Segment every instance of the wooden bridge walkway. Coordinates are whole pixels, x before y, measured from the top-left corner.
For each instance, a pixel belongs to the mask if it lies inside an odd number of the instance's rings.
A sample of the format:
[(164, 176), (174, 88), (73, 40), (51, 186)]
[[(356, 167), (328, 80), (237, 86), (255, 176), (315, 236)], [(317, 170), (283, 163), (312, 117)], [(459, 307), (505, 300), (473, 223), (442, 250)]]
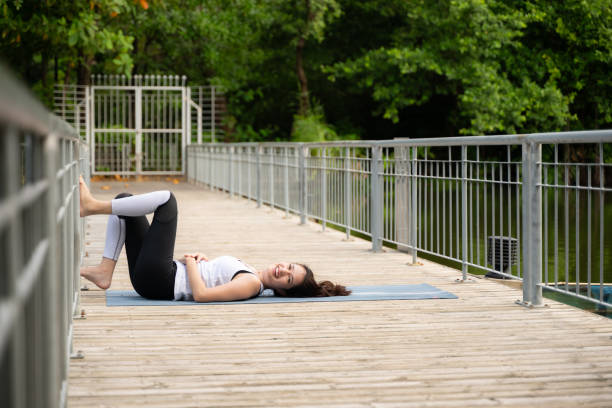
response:
[[(191, 185), (156, 182), (134, 183), (93, 183), (93, 194), (109, 198), (122, 191), (143, 192), (158, 189), (172, 189), (179, 200), (179, 225), (176, 254), (199, 249), (211, 257), (233, 253), (258, 268), (279, 260), (307, 262), (319, 277), (351, 285), (428, 283), (458, 295), (457, 300), (428, 300), (153, 307), (105, 307), (105, 293), (88, 283), (89, 291), (82, 291), (82, 305), (87, 319), (75, 321), (74, 336), (75, 350), (81, 350), (85, 357), (70, 363), (68, 402), (70, 407), (475, 407), (479, 406), (546, 407), (612, 407), (612, 320), (548, 300), (549, 307), (530, 310), (514, 304), (522, 292), (495, 282), (477, 278), (470, 283), (458, 283), (459, 271), (425, 261), (416, 266), (409, 265), (410, 256), (391, 250), (372, 254), (369, 242), (357, 239), (346, 241), (343, 234), (332, 230), (321, 232), (319, 225), (298, 226), (298, 217), (284, 218), (284, 212), (257, 207), (254, 202)], [(104, 244), (105, 216), (89, 218), (85, 263), (98, 263)], [(122, 253), (111, 289), (131, 289), (125, 257)]]

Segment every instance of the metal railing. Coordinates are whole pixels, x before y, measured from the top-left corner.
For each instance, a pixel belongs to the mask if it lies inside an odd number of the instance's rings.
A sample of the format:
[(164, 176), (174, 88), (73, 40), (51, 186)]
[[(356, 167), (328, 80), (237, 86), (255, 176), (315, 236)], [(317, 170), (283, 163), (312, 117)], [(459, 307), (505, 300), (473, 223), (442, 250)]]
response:
[(67, 375), (72, 348), (72, 319), (79, 314), (79, 268), (83, 254), (84, 224), (79, 217), (78, 174), (89, 177), (87, 147), (80, 139), (76, 130), (44, 109), (4, 68), (0, 68), (0, 163), (2, 181), (0, 188), (0, 407), (62, 407), (66, 405)]
[(612, 220), (611, 187), (605, 176), (612, 170), (612, 130), (599, 131), (429, 139), (407, 139), (370, 142), (202, 144), (187, 146), (187, 175), (188, 179), (299, 215), (302, 223), (308, 218), (318, 221), (325, 230), (327, 223), (344, 230), (347, 237), (354, 234), (371, 239), (373, 251), (380, 251), (384, 243), (410, 253), (415, 263), (419, 252), (441, 258), (462, 269), (462, 280), (466, 280), (468, 272), (494, 273), (503, 278), (523, 280), (523, 305), (536, 306), (542, 304), (542, 288), (564, 293), (604, 306), (612, 306), (612, 272), (612, 229), (605, 228)]
[(54, 93), (54, 113), (72, 125), (90, 147), (92, 173), (101, 175), (184, 174), (184, 146), (191, 143), (212, 142), (224, 137), (224, 121), (226, 110), (225, 97), (222, 89), (216, 86), (186, 86), (186, 76), (166, 75), (134, 75), (130, 77), (119, 75), (92, 75), (90, 85), (55, 84)]

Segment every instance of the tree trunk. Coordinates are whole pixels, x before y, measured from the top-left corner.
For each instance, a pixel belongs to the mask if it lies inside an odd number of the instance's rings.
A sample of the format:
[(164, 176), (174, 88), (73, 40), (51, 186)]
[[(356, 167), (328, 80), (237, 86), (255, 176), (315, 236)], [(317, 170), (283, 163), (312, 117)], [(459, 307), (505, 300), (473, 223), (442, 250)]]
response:
[(296, 71), (298, 78), (300, 87), (299, 102), (299, 115), (304, 116), (310, 112), (310, 108), (308, 84), (307, 78), (304, 69), (303, 52), (308, 31), (309, 26), (311, 25), (314, 18), (310, 5), (310, 0), (305, 0), (305, 2), (307, 13), (307, 19), (303, 30), (300, 34), (296, 48)]
[(299, 103), (299, 115), (304, 116), (310, 112), (310, 108), (308, 92), (308, 84), (306, 75), (303, 66), (303, 51), (305, 44), (305, 40), (303, 36), (299, 38), (298, 43), (296, 49), (296, 70), (300, 86)]
[(54, 55), (54, 82), (57, 83), (58, 83), (58, 59), (57, 55)]
[(84, 55), (83, 51), (79, 49), (79, 63), (77, 71), (77, 85), (89, 85), (91, 77), (91, 68), (95, 61), (93, 56), (89, 55)]

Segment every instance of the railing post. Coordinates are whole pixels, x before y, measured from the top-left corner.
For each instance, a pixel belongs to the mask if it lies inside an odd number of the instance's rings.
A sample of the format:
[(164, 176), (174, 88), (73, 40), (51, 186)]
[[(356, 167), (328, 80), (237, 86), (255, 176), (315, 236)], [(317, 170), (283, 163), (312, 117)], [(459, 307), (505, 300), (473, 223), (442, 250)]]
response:
[[(186, 147), (185, 153), (187, 156), (188, 169), (187, 176), (187, 180), (191, 182), (195, 178), (197, 179), (198, 169), (198, 162), (197, 157), (194, 157), (195, 153), (194, 149), (189, 146)], [(195, 177), (194, 176), (195, 173)]]
[(370, 206), (371, 213), (370, 213), (372, 248), (373, 252), (380, 252), (382, 249), (382, 227), (383, 223), (382, 194), (382, 190), (380, 184), (381, 164), (382, 154), (380, 145), (376, 144), (371, 147), (372, 151), (371, 160), (371, 174), (370, 183), (371, 187)]
[(209, 187), (211, 191), (214, 190), (213, 182), (214, 178), (214, 166), (213, 162), (215, 155), (215, 151), (214, 153), (215, 147), (213, 146), (208, 146), (207, 151), (208, 149), (209, 166), (208, 179), (209, 183)]
[(248, 179), (247, 185), (248, 193), (247, 197), (250, 199), (253, 199), (251, 191), (252, 191), (252, 154), (253, 150), (252, 146), (248, 146), (247, 149), (247, 181)]
[(284, 150), (284, 181), (285, 179), (284, 186), (285, 212), (285, 216), (288, 217), (289, 215), (289, 205), (290, 207), (289, 198), (289, 151), (288, 153), (289, 147), (285, 145)]
[(300, 220), (300, 224), (306, 224), (306, 180), (305, 157), (305, 151), (306, 147), (300, 143), (297, 148), (298, 148), (298, 162), (299, 170), (298, 168), (299, 180), (299, 200)]
[(92, 85), (89, 86), (89, 103), (88, 103), (90, 115), (89, 116), (89, 142), (88, 140), (90, 163), (90, 171), (92, 174), (95, 173), (96, 167), (96, 147), (95, 138), (96, 134), (95, 130), (96, 124), (95, 99), (95, 89), (93, 86), (94, 81), (94, 77), (92, 74)]
[[(23, 266), (20, 257), (22, 238), (20, 233), (22, 229), (20, 217), (14, 217), (8, 224), (6, 238), (7, 245), (3, 247), (8, 250), (5, 256), (6, 271), (3, 271), (5, 276), (3, 282), (5, 287), (0, 288), (1, 295), (11, 300), (18, 312), (12, 327), (7, 346), (9, 350), (7, 357), (8, 361), (8, 373), (2, 373), (2, 380), (9, 380), (8, 388), (0, 388), (8, 391), (8, 395), (3, 398), (9, 402), (9, 406), (20, 407), (26, 407), (28, 386), (26, 354), (27, 350), (26, 339), (26, 320), (22, 305), (17, 303), (18, 275)], [(19, 137), (16, 129), (9, 127), (2, 135), (0, 142), (1, 168), (4, 179), (0, 189), (0, 194), (5, 197), (15, 197), (19, 190), (19, 180), (14, 174), (18, 174), (20, 153), (19, 146)], [(2, 334), (6, 333), (5, 328)]]
[(274, 190), (275, 184), (274, 177), (275, 155), (275, 147), (269, 147), (268, 154), (269, 160), (268, 158), (269, 168), (269, 185), (270, 207), (274, 209), (275, 203)]
[(350, 239), (351, 223), (351, 202), (350, 200), (352, 192), (352, 189), (350, 173), (350, 160), (349, 155), (351, 151), (347, 146), (344, 150), (345, 151), (344, 164), (344, 211), (345, 215), (346, 235), (346, 240)]
[(526, 306), (538, 306), (542, 304), (541, 271), (542, 256), (541, 252), (542, 242), (541, 219), (542, 210), (541, 203), (541, 173), (540, 169), (541, 163), (541, 145), (533, 142), (528, 141), (522, 144), (523, 172), (523, 181), (522, 185), (523, 195), (522, 199), (523, 237), (523, 299), (522, 304)]
[(234, 150), (237, 154), (237, 158), (236, 160), (237, 164), (237, 168), (236, 175), (237, 173), (236, 182), (236, 192), (239, 198), (243, 196), (242, 185), (242, 171), (243, 151), (242, 146), (239, 146)]
[(467, 273), (468, 265), (467, 267), (468, 255), (468, 239), (467, 235), (468, 223), (468, 213), (467, 208), (468, 204), (467, 199), (467, 148), (466, 144), (461, 146), (462, 176), (462, 188), (461, 192), (462, 198), (461, 210), (462, 216), (462, 240), (461, 244), (462, 252), (462, 280), (467, 281)]
[(57, 236), (57, 169), (56, 158), (58, 154), (58, 141), (56, 135), (49, 135), (45, 141), (44, 149), (45, 173), (47, 177), (48, 186), (45, 196), (45, 216), (46, 220), (45, 231), (48, 242), (48, 248), (46, 260), (45, 273), (41, 274), (42, 284), (45, 289), (41, 294), (44, 307), (44, 318), (45, 348), (44, 355), (46, 359), (46, 375), (48, 383), (48, 401), (59, 401), (61, 385), (60, 366), (60, 358), (64, 358), (64, 350), (60, 350), (59, 337), (65, 334), (59, 330), (59, 304), (62, 300), (58, 298), (59, 290), (58, 286), (57, 255), (58, 251)]
[(262, 147), (259, 143), (256, 147), (256, 190), (257, 204), (257, 208), (260, 208), (262, 205), (261, 182), (261, 153)]
[(417, 260), (417, 228), (418, 224), (417, 203), (418, 196), (417, 195), (417, 171), (418, 147), (413, 145), (412, 150), (411, 173), (411, 205), (410, 228), (412, 264), (416, 264)]
[(215, 144), (216, 117), (216, 103), (215, 90), (215, 86), (211, 86), (211, 142)]
[(190, 88), (185, 86), (186, 76), (183, 75), (182, 78), (181, 96), (182, 98), (181, 108), (182, 118), (182, 137), (181, 150), (183, 153), (181, 156), (182, 161), (181, 166), (182, 173), (185, 174), (186, 172), (186, 156), (185, 154), (187, 145), (191, 144), (191, 109), (189, 103), (191, 99), (190, 94)]
[(233, 198), (233, 178), (234, 156), (234, 150), (233, 146), (229, 145), (228, 148), (228, 182), (229, 198)]
[[(136, 174), (142, 174), (142, 88), (139, 83), (135, 90), (135, 148), (136, 170)], [(129, 170), (129, 164), (128, 167)]]
[(320, 168), (321, 172), (321, 215), (322, 229), (324, 232), (326, 227), (327, 205), (327, 180), (326, 175), (327, 171), (326, 158), (326, 149), (324, 146), (321, 150), (321, 164)]

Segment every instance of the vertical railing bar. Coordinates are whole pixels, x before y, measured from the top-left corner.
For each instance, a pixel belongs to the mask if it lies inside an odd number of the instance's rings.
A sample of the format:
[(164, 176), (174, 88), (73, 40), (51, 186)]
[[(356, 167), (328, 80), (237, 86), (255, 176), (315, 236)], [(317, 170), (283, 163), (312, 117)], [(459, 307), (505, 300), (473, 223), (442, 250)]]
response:
[(430, 191), (429, 187), (430, 177), (430, 171), (429, 167), (430, 163), (428, 159), (429, 151), (428, 147), (426, 145), (424, 149), (423, 170), (423, 211), (420, 216), (423, 218), (423, 248), (430, 250), (430, 242), (429, 238), (431, 234), (431, 225), (428, 225), (428, 217), (431, 221), (429, 206), (429, 195)]
[(233, 198), (234, 194), (234, 185), (233, 181), (234, 177), (233, 172), (234, 174), (234, 147), (230, 145), (228, 148), (228, 176), (227, 180), (228, 182), (229, 198)]
[(499, 235), (501, 237), (500, 246), (499, 262), (502, 273), (507, 271), (504, 268), (504, 241), (504, 231), (503, 208), (504, 205), (503, 190), (504, 183), (503, 178), (503, 171), (504, 167), (503, 160), (500, 156), (499, 171), (499, 226), (500, 230)]
[(276, 148), (271, 146), (268, 150), (268, 160), (269, 170), (270, 176), (268, 185), (270, 198), (270, 206), (272, 210), (275, 206), (275, 196), (274, 192), (275, 180), (274, 174), (275, 166), (275, 156)]
[[(455, 233), (456, 244), (455, 247), (455, 259), (461, 259), (460, 247), (461, 239), (461, 232), (459, 224), (460, 212), (460, 194), (461, 188), (460, 181), (461, 183), (460, 168), (461, 160), (455, 162), (455, 172), (454, 176), (455, 192), (455, 228), (456, 226)], [(459, 152), (461, 153), (461, 149)]]
[(462, 252), (461, 256), (462, 262), (462, 278), (465, 282), (467, 279), (467, 255), (468, 251), (467, 234), (467, 145), (461, 145), (461, 162), (462, 168), (461, 172), (462, 176), (462, 194), (461, 208), (462, 214), (462, 233), (461, 248)]
[(603, 143), (599, 143), (599, 179), (600, 185), (599, 191), (600, 223), (599, 230), (600, 234), (599, 263), (600, 263), (599, 274), (600, 281), (599, 300), (603, 303), (604, 285), (604, 198), (603, 194), (604, 184), (605, 169), (603, 165), (604, 164), (603, 153)]
[(288, 151), (289, 147), (285, 146), (283, 150), (284, 150), (284, 181), (285, 179), (284, 187), (285, 209), (285, 217), (289, 218), (289, 209), (290, 205), (289, 200), (289, 153)]
[(575, 168), (575, 179), (576, 184), (575, 201), (575, 223), (576, 227), (575, 236), (575, 262), (576, 267), (575, 269), (576, 287), (575, 291), (578, 295), (580, 291), (580, 256), (579, 233), (579, 202), (580, 198), (579, 196), (580, 192), (579, 188), (580, 172), (580, 166), (576, 165)]
[[(447, 209), (446, 204), (446, 200), (447, 192), (449, 189), (449, 185), (448, 181), (446, 177), (446, 170), (448, 162), (444, 163), (443, 161), (442, 166), (443, 189), (442, 194), (442, 254), (446, 255), (447, 228), (446, 217)], [(450, 204), (450, 198), (449, 201)]]
[(564, 164), (565, 178), (564, 192), (565, 198), (564, 213), (565, 211), (565, 238), (564, 242), (565, 244), (565, 291), (569, 291), (569, 178), (568, 163)]
[(476, 146), (476, 179), (477, 177), (476, 185), (476, 237), (477, 243), (476, 248), (477, 264), (481, 266), (480, 259), (480, 206), (480, 186), (481, 182), (480, 177), (480, 157), (479, 152), (480, 146)]
[(489, 261), (488, 258), (488, 185), (487, 172), (488, 166), (486, 162), (483, 162), (483, 192), (484, 196), (483, 205), (483, 212), (484, 218), (483, 223), (483, 227), (484, 257), (487, 266)]
[(346, 234), (346, 238), (348, 241), (350, 237), (351, 227), (351, 204), (350, 200), (352, 187), (351, 189), (350, 168), (350, 151), (351, 151), (349, 147), (345, 147), (344, 150), (344, 213), (345, 211), (344, 218), (346, 226), (345, 232)]
[(511, 148), (509, 144), (507, 147), (507, 167), (506, 165), (507, 173), (507, 203), (508, 209), (507, 213), (508, 237), (510, 238), (508, 250), (509, 250), (508, 257), (509, 262), (508, 263), (509, 269), (508, 273), (512, 275), (512, 240), (511, 242), (512, 234), (512, 222), (511, 218), (512, 208), (512, 171), (511, 152)]
[(554, 284), (555, 288), (558, 288), (558, 251), (559, 247), (558, 242), (558, 227), (559, 223), (558, 210), (558, 170), (559, 172), (558, 163), (558, 145), (554, 144), (554, 207)]
[[(470, 263), (474, 263), (474, 259), (473, 254), (474, 250), (473, 229), (474, 220), (473, 205), (474, 198), (473, 193), (473, 183), (474, 185), (473, 168), (474, 164), (469, 162), (468, 169), (468, 207), (469, 205), (468, 211), (469, 217), (468, 222), (469, 234), (468, 238), (469, 248), (469, 253), (468, 258)], [(468, 152), (469, 154), (469, 147)]]
[[(544, 285), (549, 285), (548, 250), (548, 240), (549, 236), (548, 229), (548, 188), (542, 187), (542, 192), (544, 201), (543, 210), (544, 213), (543, 218), (543, 251), (544, 281)], [(542, 163), (543, 177), (543, 184), (548, 184), (548, 166)]]
[(261, 178), (262, 168), (261, 170), (262, 162), (261, 164), (262, 146), (257, 144), (256, 149), (256, 186), (257, 204), (257, 208), (260, 208), (262, 204), (262, 197), (261, 184), (262, 182)]
[(235, 154), (237, 167), (236, 176), (236, 192), (239, 198), (243, 197), (242, 180), (242, 173), (243, 151), (241, 146), (237, 146), (235, 149)]
[(305, 151), (305, 146), (301, 144), (298, 145), (299, 177), (299, 189), (300, 217), (300, 224), (303, 225), (306, 223), (306, 206), (307, 202), (306, 189), (306, 174)]
[(416, 264), (417, 260), (417, 222), (418, 213), (417, 178), (417, 157), (418, 151), (416, 146), (414, 146), (408, 151), (412, 153), (411, 168), (411, 219), (410, 223), (411, 245), (412, 264)]
[(531, 269), (532, 244), (531, 223), (530, 204), (533, 199), (531, 185), (533, 181), (531, 177), (531, 146), (527, 141), (522, 144), (523, 175), (522, 217), (524, 238), (523, 245), (524, 261), (523, 284), (523, 302), (528, 303), (531, 298), (531, 276), (533, 272)]
[(327, 148), (321, 148), (321, 164), (320, 168), (321, 174), (321, 213), (322, 229), (324, 232), (326, 228), (327, 214), (327, 155)]
[(383, 202), (381, 194), (381, 188), (380, 181), (382, 152), (380, 145), (375, 145), (370, 148), (372, 149), (370, 173), (370, 181), (371, 185), (370, 192), (371, 195), (370, 200), (370, 229), (372, 241), (372, 249), (375, 253), (381, 251), (382, 247), (382, 206)]
[[(496, 177), (495, 173), (496, 173), (495, 163), (491, 163), (491, 220), (492, 224), (491, 235), (495, 238), (497, 229), (496, 226), (496, 187), (495, 183)], [(497, 263), (497, 253), (495, 243), (491, 249), (493, 266), (495, 270)]]
[(440, 163), (438, 159), (436, 162), (436, 246), (436, 251), (440, 254), (440, 205), (439, 207), (440, 202), (439, 198), (440, 194)]
[(136, 133), (135, 138), (136, 170), (136, 174), (142, 174), (142, 87), (138, 86), (135, 92), (135, 127)]
[(418, 235), (418, 247), (421, 249), (425, 249), (423, 244), (423, 227), (422, 216), (421, 218), (423, 203), (422, 205), (423, 191), (423, 181), (424, 171), (422, 171), (422, 161), (418, 157), (418, 146), (417, 149), (417, 153), (418, 179), (418, 184), (417, 189), (418, 201), (417, 199), (418, 206), (417, 210), (418, 224), (418, 229), (417, 227)]
[(522, 257), (521, 253), (522, 249), (521, 232), (522, 219), (521, 218), (521, 205), (520, 196), (522, 191), (524, 191), (523, 179), (520, 178), (522, 169), (522, 167), (518, 165), (515, 168), (517, 184), (516, 193), (516, 219), (517, 239), (518, 243), (517, 248), (517, 277), (521, 279), (522, 273)]
[(433, 199), (433, 162), (429, 160), (428, 164), (429, 194), (429, 205), (427, 206), (428, 210), (429, 222), (429, 250), (433, 252), (433, 211), (432, 207)]
[[(591, 248), (591, 188), (591, 164), (587, 168), (587, 177), (588, 179), (587, 184), (589, 188), (586, 193), (587, 195), (587, 256), (587, 297), (591, 297), (591, 257), (592, 253)], [(602, 290), (604, 288), (599, 288)]]
[[(383, 147), (381, 156), (380, 175), (381, 185), (382, 203), (381, 208), (384, 215), (384, 210), (389, 209), (389, 203), (387, 197), (386, 191), (387, 181), (387, 177), (385, 168), (386, 154), (386, 148)], [(382, 220), (381, 233), (381, 239), (386, 237), (387, 227), (387, 223), (383, 214)]]
[(532, 165), (531, 183), (532, 189), (534, 195), (531, 201), (531, 208), (530, 213), (532, 218), (531, 222), (532, 228), (531, 232), (533, 241), (531, 245), (533, 251), (531, 259), (532, 263), (531, 265), (532, 272), (530, 277), (531, 283), (532, 297), (530, 301), (532, 306), (540, 306), (542, 303), (542, 289), (541, 285), (542, 277), (542, 222), (541, 224), (542, 213), (542, 144), (538, 143), (532, 143), (532, 157), (531, 161)]
[(337, 222), (336, 216), (337, 206), (336, 208), (337, 192), (337, 184), (336, 175), (337, 177), (336, 163), (337, 159), (333, 154), (334, 149), (332, 149), (332, 154), (330, 158), (330, 163), (331, 163), (330, 167), (329, 176), (330, 180), (331, 188), (330, 194), (331, 198), (329, 207), (330, 209), (329, 221), (333, 222)]

